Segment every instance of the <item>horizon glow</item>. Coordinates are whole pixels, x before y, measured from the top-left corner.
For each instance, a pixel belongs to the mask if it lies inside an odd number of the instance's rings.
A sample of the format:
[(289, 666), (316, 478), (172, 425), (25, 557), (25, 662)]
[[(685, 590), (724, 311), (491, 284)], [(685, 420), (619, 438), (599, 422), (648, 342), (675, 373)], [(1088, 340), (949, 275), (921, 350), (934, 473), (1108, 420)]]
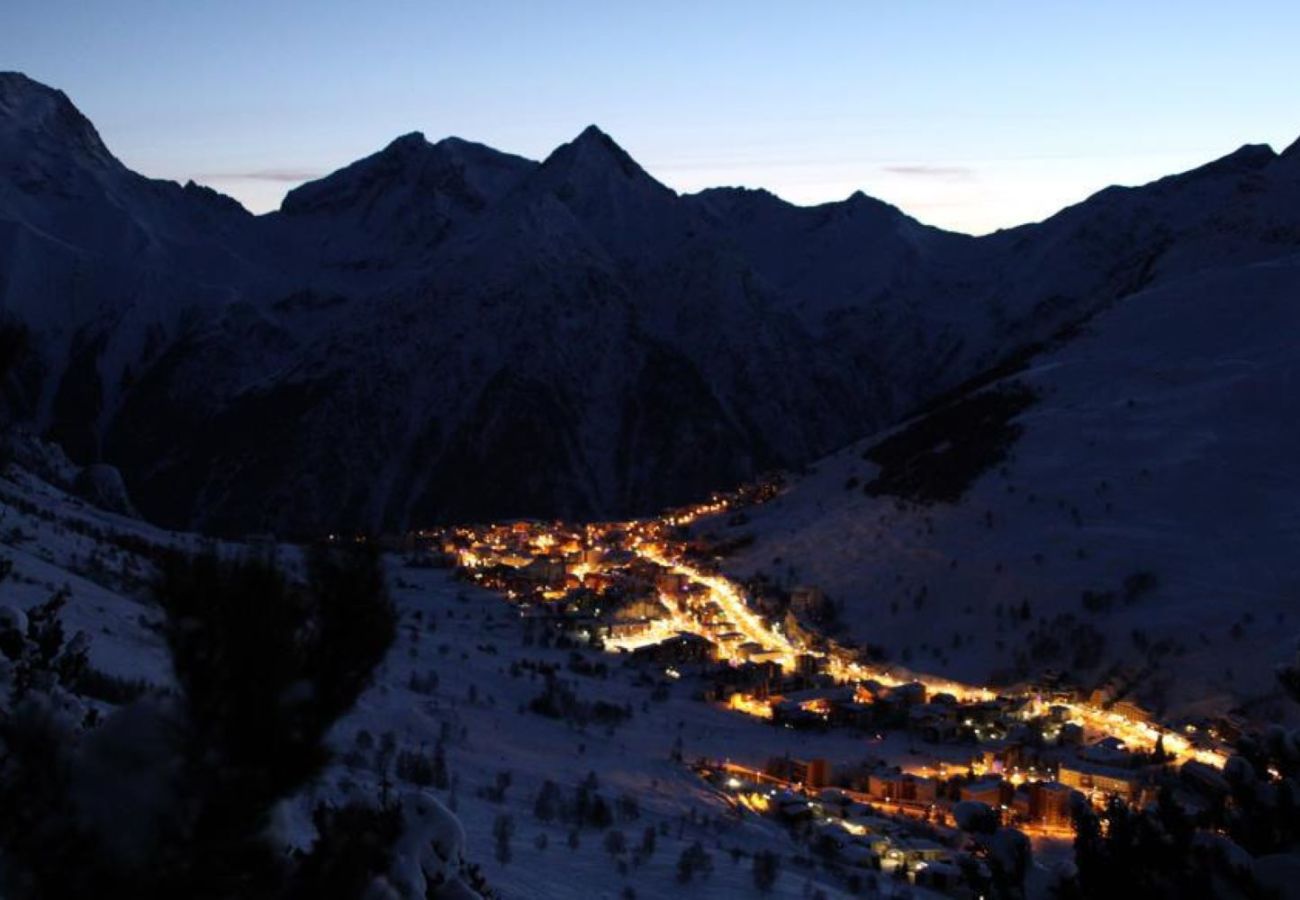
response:
[(491, 0), (467, 5), (399, 0), (362, 8), (335, 0), (172, 4), (159, 0), (83, 5), (63, 0), (21, 0), (7, 9), (0, 35), (0, 64), (66, 91), (124, 163), (148, 176), (209, 184), (261, 213), (276, 208), (288, 189), (377, 151), (402, 132), (422, 130), (432, 141), (451, 134), (539, 160), (594, 121), (657, 178), (682, 193), (723, 185), (761, 187), (801, 205), (839, 200), (860, 189), (930, 224), (976, 234), (1041, 219), (1111, 184), (1136, 184), (1207, 162), (1248, 143), (1269, 143), (1279, 152), (1300, 134), (1300, 65), (1290, 43), (1300, 29), (1300, 7), (1282, 2), (1129, 4), (1109, 1), (1057, 8), (1021, 2), (884, 4), (829, 2), (799, 8), (774, 2), (664, 3), (620, 9), (586, 0), (537, 4)]

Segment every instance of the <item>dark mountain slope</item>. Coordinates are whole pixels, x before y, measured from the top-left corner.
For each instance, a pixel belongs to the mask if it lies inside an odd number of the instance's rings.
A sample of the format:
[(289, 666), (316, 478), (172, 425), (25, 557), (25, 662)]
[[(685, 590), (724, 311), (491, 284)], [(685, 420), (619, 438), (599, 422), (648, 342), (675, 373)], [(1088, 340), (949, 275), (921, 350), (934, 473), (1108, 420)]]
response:
[(889, 423), (1006, 355), (1143, 288), (1205, 268), (1271, 258), (1296, 248), (1300, 209), (1295, 157), (1251, 148), (1202, 169), (1140, 188), (1107, 190), (1046, 222), (979, 239), (941, 232), (863, 195), (807, 209), (762, 193), (724, 189), (682, 198), (647, 174), (610, 137), (592, 126), (539, 164), (461, 140), (405, 135), (372, 156), (291, 192), (279, 212), (255, 217), (209, 189), (148, 180), (122, 167), (64, 95), (17, 75), (0, 75), (0, 327), (24, 337), (0, 393), (7, 413), (60, 439), (77, 461), (119, 465), (142, 512), (167, 524), (224, 531), (390, 529), (416, 522), (509, 515), (623, 515), (676, 502), (774, 465), (799, 465)]

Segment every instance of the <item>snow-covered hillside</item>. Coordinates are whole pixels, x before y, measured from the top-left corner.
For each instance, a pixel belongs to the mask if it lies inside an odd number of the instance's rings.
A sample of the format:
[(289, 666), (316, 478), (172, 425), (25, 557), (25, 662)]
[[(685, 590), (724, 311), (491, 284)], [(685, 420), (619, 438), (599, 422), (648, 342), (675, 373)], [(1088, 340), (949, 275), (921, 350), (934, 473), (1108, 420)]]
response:
[[(733, 574), (764, 574), (790, 584), (815, 584), (839, 604), (848, 634), (886, 649), (893, 660), (975, 681), (1015, 679), (1050, 668), (1071, 672), (1086, 687), (1108, 680), (1162, 714), (1222, 712), (1240, 704), (1261, 719), (1282, 708), (1273, 668), (1294, 659), (1300, 631), (1296, 555), (1300, 547), (1300, 354), (1300, 256), (1202, 269), (1132, 295), (995, 381), (893, 431), (861, 442), (817, 463), (782, 496), (729, 530), (757, 540), (726, 564)], [(1021, 395), (1029, 400), (977, 421), (970, 410), (991, 398)], [(1001, 439), (1006, 455), (994, 452), (978, 472), (962, 465)], [(956, 500), (950, 488), (972, 478)]]
[[(761, 765), (771, 756), (828, 756), (839, 763), (862, 760), (866, 752), (861, 737), (786, 731), (694, 699), (695, 684), (655, 679), (591, 649), (576, 651), (538, 644), (503, 598), (455, 580), (450, 570), (409, 566), (391, 556), (387, 575), (399, 616), (398, 636), (370, 687), (329, 736), (335, 760), (308, 789), (276, 810), (270, 836), (286, 850), (309, 849), (316, 838), (310, 812), (320, 803), (400, 801), (409, 819), (423, 813), (436, 827), (418, 833), (425, 844), (398, 848), (398, 859), (433, 858), (426, 841), (464, 842), (465, 858), (481, 868), (488, 886), (502, 898), (568, 898), (577, 885), (596, 899), (745, 896), (753, 891), (752, 855), (770, 849), (784, 861), (769, 897), (847, 897), (842, 878), (828, 875), (806, 855), (806, 847), (774, 820), (740, 815), (685, 764), (698, 756)], [(107, 715), (145, 686), (176, 688), (160, 626), (163, 614), (150, 597), (156, 547), (198, 549), (217, 546), (196, 536), (165, 531), (94, 507), (13, 465), (0, 478), (0, 558), (13, 564), (0, 586), (0, 610), (31, 610), (66, 585), (70, 598), (61, 615), (68, 637), (83, 631), (89, 640), (91, 663), (116, 694), (93, 702)], [(528, 704), (543, 691), (545, 668), (555, 668), (581, 699), (629, 711), (623, 722), (580, 724), (531, 712)], [(574, 821), (562, 812), (540, 813), (538, 797), (549, 780), (558, 790), (553, 806), (562, 811), (585, 783), (611, 818)], [(682, 852), (698, 840), (712, 860), (712, 872), (684, 885), (677, 873)], [(286, 545), (275, 550), (285, 566), (295, 567), (299, 549)], [(272, 548), (220, 545), (222, 554), (267, 553)], [(892, 748), (906, 758), (904, 737)]]
[(1045, 222), (978, 239), (938, 231), (860, 193), (840, 202), (801, 209), (766, 193), (723, 188), (681, 197), (646, 174), (610, 137), (592, 126), (539, 163), (461, 140), (405, 135), (373, 155), (290, 193), (280, 212), (258, 217), (204, 187), (152, 181), (125, 169), (66, 97), (19, 74), (0, 78), (0, 345), (13, 364), (0, 386), (4, 415), (36, 425), (82, 463), (102, 460), (120, 467), (142, 512), (154, 522), (228, 533), (371, 528), (532, 514), (598, 517), (655, 510), (746, 478), (764, 468), (802, 464), (883, 426), (1029, 342), (1043, 339), (1122, 296), (1209, 267), (1294, 253), (1300, 238), (1300, 151), (1250, 147), (1198, 170), (1134, 189), (1109, 189)]

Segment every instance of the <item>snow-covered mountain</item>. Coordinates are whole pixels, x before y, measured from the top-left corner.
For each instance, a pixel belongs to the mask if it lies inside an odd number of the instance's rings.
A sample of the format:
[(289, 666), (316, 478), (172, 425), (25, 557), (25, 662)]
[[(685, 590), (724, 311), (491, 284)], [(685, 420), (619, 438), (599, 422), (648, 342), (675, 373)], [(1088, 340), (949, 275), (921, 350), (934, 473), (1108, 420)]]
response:
[(1132, 293), (1207, 267), (1267, 259), (1300, 247), (1296, 153), (1250, 147), (1194, 172), (1135, 189), (1110, 189), (1044, 223), (977, 239), (938, 231), (859, 193), (842, 202), (802, 209), (763, 192), (723, 188), (681, 197), (645, 173), (611, 138), (592, 126), (539, 164), (451, 137), (434, 144), (412, 133), (365, 159), (290, 193), (279, 212), (257, 217), (207, 188), (148, 180), (122, 167), (65, 96), (17, 74), (0, 75), (0, 324), (14, 362), (3, 384), (4, 409), (60, 441), (74, 460), (118, 465), (141, 512), (159, 523), (219, 531), (310, 531), (521, 515), (602, 516), (644, 511), (696, 496), (769, 467), (800, 465), (894, 421), (1017, 350)]
[[(912, 420), (820, 461), (782, 496), (742, 523), (705, 527), (756, 539), (728, 564), (734, 574), (819, 586), (838, 604), (847, 635), (882, 648), (894, 661), (972, 681), (1005, 683), (1056, 668), (1084, 687), (1105, 686), (1167, 716), (1184, 712), (1221, 713), (1240, 704), (1256, 720), (1286, 710), (1273, 670), (1294, 660), (1300, 631), (1297, 615), (1300, 488), (1300, 252), (1265, 261), (1247, 261), (1259, 248), (1252, 245), (1214, 265), (1204, 236), (1201, 255), (1185, 261), (1186, 274), (1166, 277), (1098, 314), (1078, 332)], [(1295, 155), (1249, 169), (1242, 184), (1295, 176)]]

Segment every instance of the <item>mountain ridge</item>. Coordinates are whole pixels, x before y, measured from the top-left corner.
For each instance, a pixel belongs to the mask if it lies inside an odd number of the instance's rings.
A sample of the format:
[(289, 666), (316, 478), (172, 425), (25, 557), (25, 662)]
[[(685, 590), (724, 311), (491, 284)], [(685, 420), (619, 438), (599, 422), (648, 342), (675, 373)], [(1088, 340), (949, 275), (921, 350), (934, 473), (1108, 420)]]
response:
[[(224, 532), (387, 530), (438, 520), (515, 516), (622, 516), (681, 502), (773, 466), (797, 467), (893, 421), (1019, 350), (1144, 288), (1210, 266), (1256, 262), (1300, 247), (1300, 185), (1290, 157), (1250, 150), (1145, 187), (1108, 189), (1038, 224), (979, 238), (934, 229), (861, 192), (835, 203), (801, 208), (766, 192), (723, 188), (682, 196), (658, 182), (597, 126), (590, 126), (539, 163), (453, 137), (431, 143), (419, 131), (400, 136), (377, 152), (290, 192), (280, 210), (255, 216), (210, 189), (149, 180), (124, 168), (58, 166), (35, 192), (14, 180), (0, 186), (0, 326), (28, 334), (20, 360), (0, 387), (0, 411), (60, 441), (76, 462), (117, 464), (143, 513), (167, 525)], [(42, 167), (49, 148), (0, 118), (0, 168)], [(24, 82), (9, 92), (56, 93)]]

